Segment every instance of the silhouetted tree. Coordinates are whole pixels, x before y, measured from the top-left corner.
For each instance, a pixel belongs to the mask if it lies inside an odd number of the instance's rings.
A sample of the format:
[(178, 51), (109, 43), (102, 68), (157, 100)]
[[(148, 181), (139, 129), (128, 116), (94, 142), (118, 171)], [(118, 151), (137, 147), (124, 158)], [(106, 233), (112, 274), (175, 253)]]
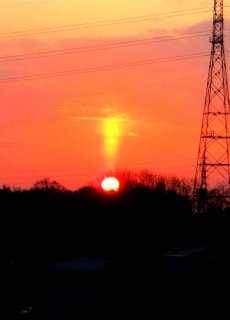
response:
[(41, 190), (58, 191), (65, 191), (66, 189), (66, 188), (56, 181), (52, 181), (48, 178), (44, 178), (44, 179), (37, 181), (33, 184), (32, 190)]

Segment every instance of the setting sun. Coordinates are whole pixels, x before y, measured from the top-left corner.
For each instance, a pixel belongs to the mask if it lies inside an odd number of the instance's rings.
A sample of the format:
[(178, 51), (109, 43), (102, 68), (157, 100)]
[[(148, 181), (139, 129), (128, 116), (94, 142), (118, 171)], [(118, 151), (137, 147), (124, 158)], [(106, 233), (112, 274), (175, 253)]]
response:
[(103, 190), (107, 192), (112, 191), (118, 192), (117, 191), (119, 190), (120, 184), (117, 178), (112, 177), (108, 177), (103, 180), (101, 185)]

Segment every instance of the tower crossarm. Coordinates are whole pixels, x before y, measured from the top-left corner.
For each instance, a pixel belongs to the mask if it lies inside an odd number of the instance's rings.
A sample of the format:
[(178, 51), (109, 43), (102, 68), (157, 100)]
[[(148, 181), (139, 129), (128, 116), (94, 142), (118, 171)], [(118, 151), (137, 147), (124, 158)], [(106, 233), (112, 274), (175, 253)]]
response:
[(230, 165), (229, 163), (200, 163), (197, 165), (204, 166), (209, 167), (207, 166), (213, 167), (222, 166), (229, 167)]
[(206, 114), (217, 116), (220, 115), (221, 116), (225, 116), (230, 115), (230, 112), (219, 112), (221, 111), (215, 112), (210, 112), (210, 111), (207, 113), (203, 113)]
[(215, 139), (230, 139), (230, 136), (226, 136), (214, 135), (206, 135), (202, 136), (202, 138)]
[(215, 44), (222, 43), (223, 43), (223, 20), (224, 22), (223, 15), (223, 0), (216, 0), (214, 4), (213, 23), (213, 32), (211, 42)]

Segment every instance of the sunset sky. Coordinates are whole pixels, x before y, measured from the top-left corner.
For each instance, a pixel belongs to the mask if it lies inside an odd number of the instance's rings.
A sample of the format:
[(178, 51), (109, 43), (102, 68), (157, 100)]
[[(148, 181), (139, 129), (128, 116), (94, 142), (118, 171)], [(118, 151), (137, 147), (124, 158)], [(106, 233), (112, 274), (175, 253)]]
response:
[[(135, 170), (147, 169), (155, 173), (186, 178), (194, 178), (209, 61), (210, 47), (209, 39), (212, 28), (213, 1), (147, 0), (0, 0), (0, 46), (1, 50), (0, 87), (1, 106), (0, 111), (0, 186), (4, 184), (14, 187), (30, 188), (35, 181), (46, 178), (56, 181), (73, 190), (89, 184), (95, 184), (106, 171), (116, 169), (126, 169)], [(225, 45), (228, 67), (230, 62), (228, 57), (230, 28), (230, 1), (225, 1)]]

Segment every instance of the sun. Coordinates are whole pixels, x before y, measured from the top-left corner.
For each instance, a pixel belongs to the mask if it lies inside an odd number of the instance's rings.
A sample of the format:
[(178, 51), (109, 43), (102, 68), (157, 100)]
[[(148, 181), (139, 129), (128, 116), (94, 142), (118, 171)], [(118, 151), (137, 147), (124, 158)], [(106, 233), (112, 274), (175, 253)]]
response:
[(116, 192), (119, 190), (120, 184), (118, 179), (114, 177), (106, 177), (102, 182), (101, 186), (104, 191), (109, 192), (113, 191)]

